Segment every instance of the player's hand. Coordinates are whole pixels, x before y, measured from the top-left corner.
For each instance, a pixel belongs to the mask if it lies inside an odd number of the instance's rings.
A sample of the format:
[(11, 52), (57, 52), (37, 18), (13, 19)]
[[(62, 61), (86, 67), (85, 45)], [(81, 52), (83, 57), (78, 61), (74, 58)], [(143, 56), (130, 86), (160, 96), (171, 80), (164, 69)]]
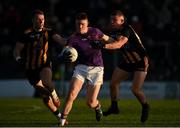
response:
[(65, 51), (64, 53), (63, 51), (63, 54), (58, 55), (58, 60), (62, 62), (70, 63), (71, 61), (72, 56), (70, 52), (69, 51)]
[(21, 57), (16, 57), (16, 59), (17, 63), (21, 66), (24, 66), (25, 62), (24, 61)]
[(96, 49), (102, 49), (106, 46), (105, 45), (102, 41), (96, 40), (94, 40), (90, 42), (91, 46)]
[(63, 55), (63, 58), (65, 62), (71, 62), (71, 60), (72, 56), (70, 51), (65, 51)]

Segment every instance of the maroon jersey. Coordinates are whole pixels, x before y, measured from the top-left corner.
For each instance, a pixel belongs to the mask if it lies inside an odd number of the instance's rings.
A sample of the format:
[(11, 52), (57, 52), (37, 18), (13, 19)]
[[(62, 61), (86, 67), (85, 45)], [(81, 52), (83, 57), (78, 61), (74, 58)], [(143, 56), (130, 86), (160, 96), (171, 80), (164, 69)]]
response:
[(103, 68), (103, 62), (101, 49), (96, 49), (91, 46), (91, 41), (96, 40), (101, 40), (104, 34), (98, 29), (96, 28), (89, 27), (87, 33), (82, 35), (77, 33), (73, 34), (68, 40), (68, 46), (72, 46), (73, 47), (77, 50), (78, 54), (77, 64), (83, 64), (89, 66), (102, 66)]

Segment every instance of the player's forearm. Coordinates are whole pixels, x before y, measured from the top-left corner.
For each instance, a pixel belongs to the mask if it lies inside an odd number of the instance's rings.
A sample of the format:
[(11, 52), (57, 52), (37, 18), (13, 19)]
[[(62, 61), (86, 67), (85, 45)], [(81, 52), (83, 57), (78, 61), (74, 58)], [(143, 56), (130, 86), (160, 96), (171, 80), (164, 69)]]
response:
[(24, 46), (24, 44), (18, 42), (18, 44), (17, 42), (13, 53), (15, 59), (22, 57), (21, 56), (21, 52)]
[(21, 58), (20, 50), (19, 52), (17, 49), (16, 49), (15, 49), (13, 54), (16, 61), (17, 60)]
[(104, 48), (107, 49), (116, 49), (121, 48), (123, 44), (118, 42), (113, 42), (115, 43), (105, 44)]
[(57, 34), (56, 34), (54, 35), (53, 36), (53, 40), (59, 44), (63, 46), (65, 46), (67, 42), (66, 39)]
[(105, 45), (104, 48), (107, 49), (118, 49), (122, 47), (128, 40), (128, 38), (126, 37), (120, 37), (119, 40), (116, 40), (111, 43)]

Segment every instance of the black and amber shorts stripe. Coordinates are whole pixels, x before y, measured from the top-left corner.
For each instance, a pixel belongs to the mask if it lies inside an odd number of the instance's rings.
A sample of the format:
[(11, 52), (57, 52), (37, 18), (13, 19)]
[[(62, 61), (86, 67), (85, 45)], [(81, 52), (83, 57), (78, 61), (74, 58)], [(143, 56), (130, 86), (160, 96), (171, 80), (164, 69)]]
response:
[(147, 72), (148, 70), (149, 65), (149, 61), (148, 57), (145, 56), (143, 59), (135, 63), (128, 63), (125, 61), (124, 61), (120, 63), (119, 64), (118, 66), (119, 68), (128, 72), (141, 71)]

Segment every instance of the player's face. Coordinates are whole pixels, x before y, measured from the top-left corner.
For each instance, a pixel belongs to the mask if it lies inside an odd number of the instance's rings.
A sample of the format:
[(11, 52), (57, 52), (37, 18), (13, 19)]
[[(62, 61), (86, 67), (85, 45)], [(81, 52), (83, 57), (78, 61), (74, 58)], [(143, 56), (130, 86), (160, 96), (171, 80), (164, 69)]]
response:
[(84, 34), (88, 32), (88, 20), (86, 19), (84, 20), (76, 20), (76, 31), (81, 34)]
[(33, 19), (33, 27), (38, 30), (41, 31), (43, 29), (45, 20), (44, 15), (38, 14), (37, 13)]
[(111, 16), (110, 23), (111, 23), (111, 27), (115, 29), (121, 27), (124, 22), (124, 16), (114, 15), (116, 16)]

